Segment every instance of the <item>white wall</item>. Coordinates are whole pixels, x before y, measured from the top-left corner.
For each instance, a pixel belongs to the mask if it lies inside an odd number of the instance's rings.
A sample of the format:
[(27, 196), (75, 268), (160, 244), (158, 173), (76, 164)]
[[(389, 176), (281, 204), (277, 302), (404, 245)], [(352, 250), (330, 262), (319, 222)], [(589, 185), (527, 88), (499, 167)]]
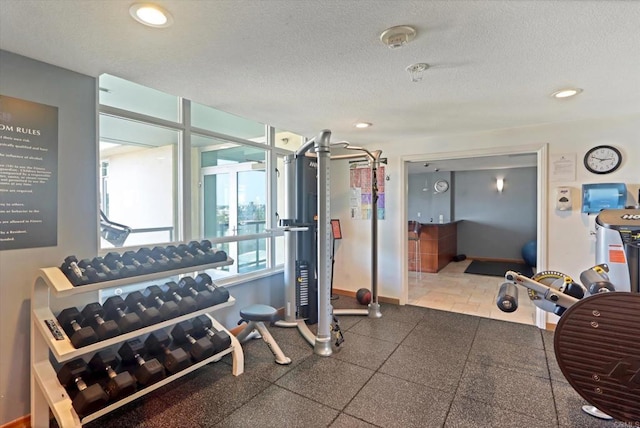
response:
[[(557, 154), (576, 154), (576, 181), (550, 182), (545, 178), (549, 207), (547, 213), (548, 229), (545, 233), (548, 245), (547, 251), (548, 269), (558, 270), (578, 279), (581, 271), (595, 263), (595, 239), (589, 234), (594, 228), (595, 217), (580, 213), (580, 188), (583, 183), (608, 182), (625, 182), (633, 198), (628, 203), (634, 203), (640, 186), (640, 145), (637, 140), (640, 133), (640, 115), (626, 117), (535, 126), (456, 136), (425, 138), (421, 141), (399, 144), (391, 141), (369, 149), (383, 149), (383, 156), (388, 158), (386, 173), (391, 178), (386, 183), (386, 218), (379, 222), (378, 282), (380, 296), (402, 298), (403, 271), (405, 264), (402, 258), (406, 232), (406, 218), (402, 218), (405, 188), (401, 188), (401, 156), (458, 152), (499, 147), (508, 148), (515, 146), (542, 146), (546, 142), (550, 159)], [(332, 167), (332, 196), (331, 205), (332, 217), (341, 218), (344, 237), (336, 251), (335, 278), (334, 287), (355, 290), (370, 283), (370, 257), (364, 250), (370, 239), (370, 226), (368, 221), (349, 219), (348, 203), (349, 178), (347, 166), (333, 162)], [(609, 144), (620, 148), (625, 159), (621, 167), (613, 173), (603, 176), (591, 174), (583, 167), (582, 159), (588, 149), (598, 144)], [(571, 186), (574, 190), (574, 206), (571, 212), (557, 212), (553, 201), (556, 186)]]

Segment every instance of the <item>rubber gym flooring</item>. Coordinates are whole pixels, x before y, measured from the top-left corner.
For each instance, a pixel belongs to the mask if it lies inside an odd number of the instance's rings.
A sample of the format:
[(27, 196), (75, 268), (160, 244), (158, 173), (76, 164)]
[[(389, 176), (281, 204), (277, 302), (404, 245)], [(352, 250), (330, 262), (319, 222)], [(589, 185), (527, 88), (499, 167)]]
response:
[[(343, 349), (330, 357), (317, 357), (295, 329), (269, 327), (282, 349), (294, 361), (288, 366), (277, 366), (266, 345), (260, 339), (245, 344), (245, 373), (237, 378), (231, 375), (229, 357), (200, 369), (87, 425), (93, 427), (240, 427), (244, 428), (281, 427), (492, 427), (616, 427), (624, 424), (598, 420), (582, 413), (580, 409), (584, 402), (563, 377), (553, 355), (553, 333), (532, 326), (419, 307), (382, 304), (382, 319), (371, 319), (361, 316), (341, 316), (340, 320), (345, 338)], [(355, 300), (342, 296), (332, 304), (337, 308), (356, 307)]]

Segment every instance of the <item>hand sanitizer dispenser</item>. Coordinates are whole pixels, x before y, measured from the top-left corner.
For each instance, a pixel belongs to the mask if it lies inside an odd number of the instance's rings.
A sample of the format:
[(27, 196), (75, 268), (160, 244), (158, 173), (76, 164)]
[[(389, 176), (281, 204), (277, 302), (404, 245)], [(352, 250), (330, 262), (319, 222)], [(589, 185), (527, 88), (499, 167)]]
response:
[(571, 187), (558, 187), (556, 190), (556, 209), (560, 211), (568, 211), (572, 209)]

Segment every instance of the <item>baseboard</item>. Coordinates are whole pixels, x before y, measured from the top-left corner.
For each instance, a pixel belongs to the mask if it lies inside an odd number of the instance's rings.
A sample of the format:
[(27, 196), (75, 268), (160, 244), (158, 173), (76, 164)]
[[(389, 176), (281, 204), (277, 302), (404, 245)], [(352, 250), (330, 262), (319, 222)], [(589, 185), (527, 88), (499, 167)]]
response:
[[(334, 288), (333, 290), (333, 294), (341, 295), (355, 298), (356, 297), (356, 293), (355, 291), (347, 290), (343, 290)], [(382, 296), (378, 296), (378, 301), (382, 303), (387, 303), (392, 304), (399, 305), (399, 299), (397, 298), (386, 297)]]
[(31, 424), (30, 423), (30, 415), (27, 415), (10, 422), (6, 424), (0, 426), (0, 428), (30, 428)]
[(544, 328), (548, 331), (555, 331), (557, 324), (553, 323), (546, 322), (546, 328)]

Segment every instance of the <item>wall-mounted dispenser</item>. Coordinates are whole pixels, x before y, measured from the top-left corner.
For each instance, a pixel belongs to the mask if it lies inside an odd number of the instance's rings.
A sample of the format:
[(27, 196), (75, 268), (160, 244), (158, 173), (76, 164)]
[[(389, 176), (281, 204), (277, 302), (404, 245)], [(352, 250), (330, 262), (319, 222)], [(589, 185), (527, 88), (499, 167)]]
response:
[(584, 184), (582, 187), (582, 212), (589, 214), (596, 214), (605, 209), (623, 209), (626, 201), (626, 185), (623, 183), (596, 183), (594, 184)]
[(572, 209), (571, 187), (558, 187), (556, 190), (556, 209), (560, 211), (568, 211)]

